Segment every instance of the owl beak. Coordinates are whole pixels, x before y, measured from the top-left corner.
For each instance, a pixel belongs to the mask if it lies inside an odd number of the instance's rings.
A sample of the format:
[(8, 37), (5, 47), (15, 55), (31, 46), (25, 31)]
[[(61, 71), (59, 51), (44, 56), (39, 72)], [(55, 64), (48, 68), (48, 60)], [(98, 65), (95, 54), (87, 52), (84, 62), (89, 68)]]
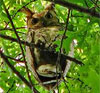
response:
[(42, 24), (44, 27), (48, 26), (48, 24), (46, 20), (44, 18)]
[(53, 22), (48, 22), (48, 21), (44, 19), (45, 20), (41, 20), (43, 21), (42, 24), (44, 27), (51, 26), (55, 26), (55, 23)]

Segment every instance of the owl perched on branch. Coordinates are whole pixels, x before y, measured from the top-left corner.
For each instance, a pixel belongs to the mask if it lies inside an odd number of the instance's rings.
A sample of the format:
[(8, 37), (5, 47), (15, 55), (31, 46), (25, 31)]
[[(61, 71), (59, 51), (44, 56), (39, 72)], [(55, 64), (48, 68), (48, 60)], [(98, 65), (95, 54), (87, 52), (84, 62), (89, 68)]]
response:
[[(61, 81), (61, 77), (64, 77), (66, 74), (70, 66), (70, 62), (66, 60), (65, 56), (61, 55), (61, 58), (60, 63), (57, 63), (58, 54), (57, 54), (55, 50), (57, 46), (53, 42), (61, 39), (61, 35), (59, 35), (59, 31), (63, 28), (62, 27), (60, 24), (55, 11), (54, 8), (54, 4), (51, 4), (45, 8), (43, 12), (37, 13), (33, 12), (27, 8), (23, 8), (21, 11), (25, 13), (27, 16), (27, 28), (28, 26), (27, 40), (29, 43), (33, 43), (37, 45), (39, 47), (30, 46), (29, 48), (27, 45), (26, 50), (26, 54), (27, 62), (29, 65), (30, 69), (32, 72), (34, 76), (38, 81), (41, 85), (50, 90), (50, 89), (54, 89), (54, 88), (57, 84), (57, 82), (56, 78), (58, 78), (59, 83)], [(72, 56), (73, 54), (73, 47), (70, 53)]]

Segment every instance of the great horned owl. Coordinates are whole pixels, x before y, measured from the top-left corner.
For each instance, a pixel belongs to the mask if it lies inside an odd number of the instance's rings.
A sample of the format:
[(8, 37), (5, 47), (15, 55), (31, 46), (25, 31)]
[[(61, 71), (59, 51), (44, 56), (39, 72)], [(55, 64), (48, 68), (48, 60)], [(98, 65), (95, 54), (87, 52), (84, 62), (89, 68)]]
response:
[(27, 28), (28, 26), (27, 40), (29, 43), (33, 43), (39, 46), (40, 47), (34, 47), (32, 46), (28, 47), (27, 45), (26, 49), (26, 53), (27, 63), (29, 64), (30, 68), (30, 69), (35, 77), (38, 81), (43, 83), (48, 82), (48, 84), (45, 84), (45, 87), (48, 89), (50, 89), (56, 84), (54, 80), (55, 80), (57, 76), (59, 80), (60, 76), (61, 78), (61, 73), (63, 73), (65, 71), (67, 63), (65, 58), (62, 55), (61, 62), (61, 63), (57, 65), (56, 63), (57, 61), (57, 53), (56, 53), (53, 51), (46, 51), (43, 49), (55, 49), (55, 44), (53, 44), (54, 39), (55, 41), (60, 39), (59, 31), (63, 28), (62, 27), (60, 24), (55, 11), (54, 9), (54, 5), (52, 4), (51, 4), (45, 8), (44, 11), (43, 11), (39, 13), (35, 13), (31, 11), (27, 8), (22, 9), (21, 11), (23, 11), (27, 16)]

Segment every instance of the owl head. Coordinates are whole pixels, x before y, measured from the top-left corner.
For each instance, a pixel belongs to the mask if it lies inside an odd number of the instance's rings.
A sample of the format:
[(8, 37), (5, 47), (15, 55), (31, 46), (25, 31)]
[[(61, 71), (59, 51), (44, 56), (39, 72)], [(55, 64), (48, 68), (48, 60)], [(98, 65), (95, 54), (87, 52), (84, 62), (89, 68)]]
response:
[(20, 11), (24, 12), (27, 16), (27, 27), (30, 28), (35, 29), (39, 29), (43, 27), (56, 26), (60, 25), (59, 24), (59, 21), (57, 17), (56, 13), (54, 9), (54, 5), (52, 2), (51, 4), (47, 6), (44, 10), (45, 11), (43, 11), (39, 13), (32, 12), (31, 10), (25, 7)]

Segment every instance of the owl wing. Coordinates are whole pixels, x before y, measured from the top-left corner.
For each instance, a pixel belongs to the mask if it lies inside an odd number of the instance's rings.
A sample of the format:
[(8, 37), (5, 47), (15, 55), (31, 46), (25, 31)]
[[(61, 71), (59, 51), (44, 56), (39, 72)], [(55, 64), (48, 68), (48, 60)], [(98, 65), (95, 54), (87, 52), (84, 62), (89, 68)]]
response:
[[(26, 47), (26, 53), (27, 63), (29, 67), (30, 71), (32, 71), (32, 73), (37, 80), (40, 81), (40, 79), (39, 79), (35, 70), (35, 66), (34, 63), (35, 65), (34, 52), (34, 46), (29, 46), (31, 47), (27, 46)], [(30, 43), (34, 43), (34, 40), (33, 42), (34, 39), (33, 40), (34, 35), (34, 32), (28, 32), (27, 36), (27, 40), (26, 41)]]

